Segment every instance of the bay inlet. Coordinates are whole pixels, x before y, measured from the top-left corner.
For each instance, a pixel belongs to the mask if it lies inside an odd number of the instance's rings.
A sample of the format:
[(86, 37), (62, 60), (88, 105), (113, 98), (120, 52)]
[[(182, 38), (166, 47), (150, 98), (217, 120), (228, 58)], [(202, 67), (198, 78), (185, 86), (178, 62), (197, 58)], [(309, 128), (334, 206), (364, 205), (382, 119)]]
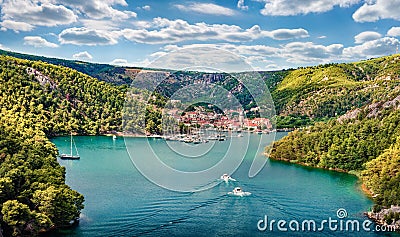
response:
[[(146, 179), (134, 166), (127, 152), (124, 139), (113, 140), (109, 137), (99, 136), (95, 137), (83, 136), (74, 138), (81, 156), (81, 160), (59, 160), (60, 164), (66, 167), (66, 183), (85, 196), (85, 207), (82, 212), (79, 226), (46, 234), (50, 236), (203, 236), (304, 236), (305, 232), (282, 232), (276, 229), (272, 231), (260, 231), (257, 227), (258, 221), (266, 215), (270, 218), (278, 220), (298, 220), (311, 219), (317, 222), (330, 218), (337, 218), (337, 210), (346, 209), (348, 219), (365, 221), (363, 214), (373, 203), (361, 191), (356, 177), (348, 174), (306, 167), (269, 160), (259, 174), (252, 178), (247, 177), (253, 158), (265, 160), (263, 148), (273, 140), (268, 135), (244, 134), (244, 137), (232, 137), (223, 142), (216, 142), (213, 146), (202, 158), (181, 160), (166, 144), (163, 139), (133, 138), (126, 138), (137, 145), (135, 155), (145, 160), (147, 154), (140, 148), (149, 142), (157, 153), (163, 154), (163, 162), (177, 169), (195, 171), (216, 164), (226, 149), (241, 149), (241, 141), (249, 141), (248, 150), (240, 167), (231, 176), (238, 181), (226, 183), (218, 181), (219, 177), (215, 177), (216, 186), (199, 192), (177, 192), (164, 189)], [(356, 231), (350, 232), (332, 231), (327, 228), (321, 232), (307, 232), (307, 235), (322, 236), (382, 236), (374, 232)], [(61, 153), (69, 149), (68, 137), (57, 137), (52, 140), (59, 149)], [(234, 197), (226, 194), (239, 185), (243, 190), (253, 193), (246, 197)], [(283, 137), (287, 133), (277, 133), (276, 139)], [(192, 149), (186, 146), (181, 149)]]

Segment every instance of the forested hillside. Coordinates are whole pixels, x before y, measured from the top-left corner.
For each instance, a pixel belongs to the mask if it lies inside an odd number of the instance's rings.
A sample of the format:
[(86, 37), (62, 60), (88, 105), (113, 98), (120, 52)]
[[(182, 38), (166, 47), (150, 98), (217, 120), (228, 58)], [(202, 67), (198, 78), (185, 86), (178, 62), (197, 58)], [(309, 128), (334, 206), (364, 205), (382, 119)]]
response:
[(39, 62), (23, 60), (2, 56), (0, 57), (1, 93), (0, 101), (2, 109), (13, 113), (26, 120), (36, 122), (34, 126), (40, 128), (48, 135), (67, 134), (71, 131), (81, 134), (97, 134), (119, 129), (121, 122), (121, 113), (125, 97), (124, 88), (118, 88), (71, 69)]
[(300, 68), (291, 72), (272, 92), (277, 112), (280, 115), (288, 115), (292, 114), (301, 115), (306, 115), (311, 118), (332, 117), (342, 115), (348, 111), (378, 101), (385, 101), (399, 94), (400, 55), (393, 55), (359, 62), (342, 64), (329, 64), (312, 67)]
[(83, 196), (65, 185), (65, 169), (59, 165), (56, 159), (58, 149), (48, 140), (49, 136), (68, 134), (72, 131), (79, 134), (97, 134), (120, 128), (122, 107), (124, 102), (125, 90), (97, 80), (74, 70), (44, 63), (18, 59), (6, 56), (0, 56), (0, 208), (1, 212), (0, 217), (1, 229), (4, 236), (33, 236), (39, 232), (58, 227), (68, 225), (78, 217), (83, 206)]
[[(363, 180), (366, 187), (370, 190), (378, 205), (388, 206), (400, 204), (400, 162), (399, 158), (400, 124), (400, 93), (399, 88), (400, 62), (398, 55), (352, 64), (363, 69), (366, 76), (353, 77), (353, 84), (366, 83), (360, 91), (348, 90), (349, 96), (354, 95), (368, 94), (367, 99), (358, 101), (359, 105), (365, 104), (365, 106), (349, 111), (336, 120), (332, 120), (326, 123), (319, 123), (302, 130), (296, 130), (274, 144), (270, 155), (271, 159), (284, 160), (309, 166), (354, 172), (359, 175)], [(325, 99), (319, 95), (326, 95), (315, 93), (313, 104), (317, 106), (320, 101)], [(285, 80), (280, 88), (296, 87)], [(350, 83), (347, 88), (357, 88)], [(341, 94), (345, 102), (347, 94)], [(312, 73), (309, 78), (316, 77)], [(339, 104), (332, 101), (332, 105)], [(343, 105), (350, 106), (349, 102)], [(369, 64), (369, 70), (365, 69)], [(337, 97), (333, 93), (331, 97)]]

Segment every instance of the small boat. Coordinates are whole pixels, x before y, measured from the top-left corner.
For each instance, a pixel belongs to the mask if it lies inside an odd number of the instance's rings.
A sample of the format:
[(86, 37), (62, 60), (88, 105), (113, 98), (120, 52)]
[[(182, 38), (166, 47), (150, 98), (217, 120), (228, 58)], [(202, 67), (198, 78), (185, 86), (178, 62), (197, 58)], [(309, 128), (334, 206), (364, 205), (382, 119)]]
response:
[(194, 139), (193, 142), (193, 144), (198, 144), (202, 143), (202, 140), (200, 139)]
[[(70, 142), (70, 154), (61, 154), (60, 157), (62, 159), (76, 160), (80, 159), (80, 157), (75, 143), (73, 139), (72, 133), (71, 131)], [(73, 145), (75, 146), (76, 154), (77, 155), (73, 155)]]
[(116, 140), (117, 138), (117, 136), (115, 135), (113, 135), (113, 140)]
[(211, 136), (207, 137), (207, 140), (218, 140), (218, 137), (216, 136)]
[(248, 196), (252, 194), (249, 192), (245, 192), (239, 187), (235, 187), (233, 191), (228, 193), (229, 194), (242, 197), (244, 196)]
[(243, 134), (240, 133), (236, 136), (239, 137), (243, 137)]
[(193, 139), (189, 137), (185, 137), (183, 140), (184, 143), (192, 143), (193, 141)]
[(237, 181), (231, 177), (227, 174), (224, 174), (219, 178), (225, 181), (227, 183), (230, 181)]

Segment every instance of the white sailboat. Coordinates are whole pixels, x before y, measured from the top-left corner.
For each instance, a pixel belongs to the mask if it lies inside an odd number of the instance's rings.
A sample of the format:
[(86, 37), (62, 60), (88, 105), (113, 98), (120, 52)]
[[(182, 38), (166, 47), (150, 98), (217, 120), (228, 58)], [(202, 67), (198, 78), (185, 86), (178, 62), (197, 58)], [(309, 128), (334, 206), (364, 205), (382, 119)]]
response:
[[(72, 133), (71, 131), (70, 140), (70, 154), (61, 154), (60, 157), (62, 159), (70, 159), (75, 160), (80, 159), (80, 157), (75, 143), (73, 139)], [(74, 146), (76, 151), (76, 155), (73, 155), (73, 144)]]

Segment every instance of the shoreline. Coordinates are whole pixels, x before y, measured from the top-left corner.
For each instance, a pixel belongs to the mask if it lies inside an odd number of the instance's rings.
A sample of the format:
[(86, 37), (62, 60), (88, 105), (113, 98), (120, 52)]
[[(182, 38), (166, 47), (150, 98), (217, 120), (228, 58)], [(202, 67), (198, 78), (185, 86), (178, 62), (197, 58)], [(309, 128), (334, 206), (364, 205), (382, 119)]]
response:
[(348, 174), (353, 175), (359, 178), (358, 175), (357, 175), (346, 170), (341, 169), (337, 168), (326, 168), (314, 166), (308, 164), (303, 162), (293, 161), (292, 160), (283, 158), (277, 159), (272, 158), (266, 155), (268, 154), (264, 153), (263, 153), (267, 158), (272, 160), (274, 161), (278, 161), (291, 164), (295, 164), (300, 166), (305, 167), (319, 169), (329, 171), (333, 171), (341, 173), (345, 173)]
[[(290, 160), (281, 158), (282, 159), (275, 159), (268, 157), (266, 153), (264, 153), (265, 156), (273, 161), (281, 162), (285, 163), (298, 165), (301, 167), (311, 168), (316, 169), (320, 169), (328, 171), (333, 171), (341, 173), (345, 173), (347, 174), (356, 176), (358, 180), (358, 184), (357, 185), (364, 195), (370, 199), (371, 199), (375, 206), (376, 203), (373, 198), (374, 194), (371, 190), (367, 188), (365, 184), (360, 177), (360, 176), (348, 171), (340, 169), (325, 168), (309, 165), (305, 163)], [(390, 226), (384, 221), (385, 215), (386, 214), (388, 213), (393, 209), (398, 207), (392, 205), (391, 207), (383, 207), (380, 211), (375, 213), (372, 210), (363, 212), (364, 215), (375, 223), (382, 226)], [(396, 226), (395, 228), (395, 232), (399, 232), (400, 230), (400, 226)], [(398, 209), (400, 210), (400, 206)]]

